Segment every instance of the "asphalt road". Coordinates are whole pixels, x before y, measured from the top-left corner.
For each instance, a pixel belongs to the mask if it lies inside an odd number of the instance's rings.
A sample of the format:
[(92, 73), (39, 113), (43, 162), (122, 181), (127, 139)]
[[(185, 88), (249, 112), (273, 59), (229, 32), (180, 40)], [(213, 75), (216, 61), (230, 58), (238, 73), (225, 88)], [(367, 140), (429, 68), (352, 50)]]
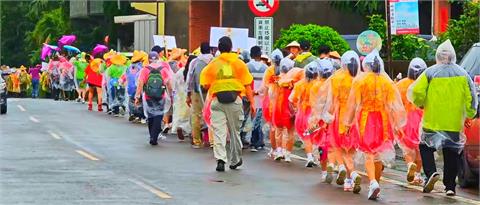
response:
[(104, 113), (88, 112), (85, 105), (72, 102), (59, 102), (43, 99), (9, 99), (9, 107), (8, 114), (0, 117), (0, 204), (50, 204), (54, 205), (77, 204), (263, 204), (413, 204), (480, 204), (478, 190), (465, 192), (460, 189), (457, 197), (446, 197), (439, 189), (430, 194), (422, 194), (418, 187), (405, 186), (401, 178), (403, 173), (386, 170), (388, 178), (381, 182), (381, 198), (377, 201), (367, 201), (367, 178), (363, 177), (362, 192), (357, 194), (343, 192), (343, 187), (320, 183), (320, 168), (310, 169), (304, 168), (304, 161), (296, 160), (290, 164), (274, 162), (266, 158), (265, 152), (252, 153), (244, 152), (244, 165), (239, 170), (220, 173), (215, 171), (215, 162), (212, 152), (209, 148), (197, 150), (191, 149), (188, 142), (180, 143), (172, 136), (154, 148), (149, 145), (147, 127), (143, 125), (129, 123), (126, 119), (109, 116)]

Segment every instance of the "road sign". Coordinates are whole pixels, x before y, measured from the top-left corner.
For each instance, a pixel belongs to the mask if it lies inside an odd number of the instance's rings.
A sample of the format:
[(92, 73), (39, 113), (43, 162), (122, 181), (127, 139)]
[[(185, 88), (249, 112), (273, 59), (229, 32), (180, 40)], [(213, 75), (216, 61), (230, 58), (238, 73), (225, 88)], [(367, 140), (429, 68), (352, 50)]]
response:
[(257, 45), (261, 47), (263, 52), (264, 53), (268, 55), (269, 55), (272, 50), (273, 38), (273, 18), (271, 17), (255, 17), (254, 20), (254, 25), (255, 39), (257, 39)]
[(250, 9), (256, 16), (263, 17), (267, 17), (271, 16), (278, 10), (279, 6), (279, 0), (248, 0), (248, 2)]
[(408, 34), (419, 34), (419, 17), (418, 0), (390, 0), (390, 16), (391, 34), (395, 35)]

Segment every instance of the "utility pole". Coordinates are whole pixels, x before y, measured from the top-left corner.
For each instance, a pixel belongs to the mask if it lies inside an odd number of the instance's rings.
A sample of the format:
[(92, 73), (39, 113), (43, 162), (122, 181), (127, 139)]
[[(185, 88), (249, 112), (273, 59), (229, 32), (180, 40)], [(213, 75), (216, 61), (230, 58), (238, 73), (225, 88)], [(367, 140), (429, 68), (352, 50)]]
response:
[(391, 29), (391, 25), (392, 23), (390, 19), (391, 19), (390, 4), (390, 0), (385, 0), (386, 21), (387, 23), (387, 65), (389, 70), (389, 74), (392, 78), (393, 76), (393, 68), (391, 67), (392, 65), (392, 48)]

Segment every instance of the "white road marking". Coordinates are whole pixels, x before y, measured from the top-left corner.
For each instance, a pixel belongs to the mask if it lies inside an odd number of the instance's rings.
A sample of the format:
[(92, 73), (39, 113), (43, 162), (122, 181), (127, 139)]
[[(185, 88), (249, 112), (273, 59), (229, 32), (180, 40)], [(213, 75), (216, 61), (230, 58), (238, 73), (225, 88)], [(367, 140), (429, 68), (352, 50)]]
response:
[(99, 161), (99, 159), (93, 155), (82, 150), (76, 150), (77, 153), (81, 155), (90, 160), (95, 161)]
[(17, 105), (17, 106), (20, 110), (20, 111), (24, 112), (27, 110), (21, 105)]
[(59, 135), (51, 131), (48, 131), (49, 134), (54, 138), (58, 140), (62, 139), (61, 138)]
[(30, 116), (29, 119), (34, 122), (36, 123), (40, 123), (38, 122), (40, 121), (33, 116)]
[(147, 190), (154, 194), (160, 198), (165, 199), (170, 199), (173, 197), (166, 193), (156, 188), (141, 181), (134, 179), (130, 179), (128, 180)]
[[(411, 185), (407, 183), (388, 178), (382, 176), (381, 179), (383, 181), (400, 186), (416, 190), (423, 192), (423, 188), (417, 186)], [(440, 192), (435, 192), (429, 193), (439, 196), (451, 198), (456, 200), (460, 202), (475, 204), (479, 204), (479, 201), (470, 199), (464, 197), (458, 196), (446, 196), (445, 193), (438, 191)], [(297, 155), (291, 154), (291, 158), (299, 159), (300, 160), (307, 161), (307, 158), (302, 157)], [(366, 173), (361, 171), (357, 171), (360, 175), (367, 176), (367, 174)]]

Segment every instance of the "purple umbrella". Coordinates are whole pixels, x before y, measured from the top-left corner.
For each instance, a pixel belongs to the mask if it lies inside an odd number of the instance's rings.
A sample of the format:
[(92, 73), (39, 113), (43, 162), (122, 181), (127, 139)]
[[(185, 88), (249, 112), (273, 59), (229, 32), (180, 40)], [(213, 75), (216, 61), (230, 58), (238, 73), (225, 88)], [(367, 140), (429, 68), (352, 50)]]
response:
[(52, 55), (52, 51), (59, 51), (60, 49), (56, 46), (49, 45), (44, 43), (41, 51), (41, 56), (40, 56), (42, 60), (45, 60), (46, 57)]
[(76, 38), (76, 36), (74, 35), (63, 35), (58, 41), (58, 45), (59, 47), (63, 47), (65, 45), (71, 45), (75, 42)]
[(98, 54), (108, 51), (108, 47), (104, 45), (100, 44), (98, 44), (93, 48), (92, 52), (92, 56), (96, 56)]

